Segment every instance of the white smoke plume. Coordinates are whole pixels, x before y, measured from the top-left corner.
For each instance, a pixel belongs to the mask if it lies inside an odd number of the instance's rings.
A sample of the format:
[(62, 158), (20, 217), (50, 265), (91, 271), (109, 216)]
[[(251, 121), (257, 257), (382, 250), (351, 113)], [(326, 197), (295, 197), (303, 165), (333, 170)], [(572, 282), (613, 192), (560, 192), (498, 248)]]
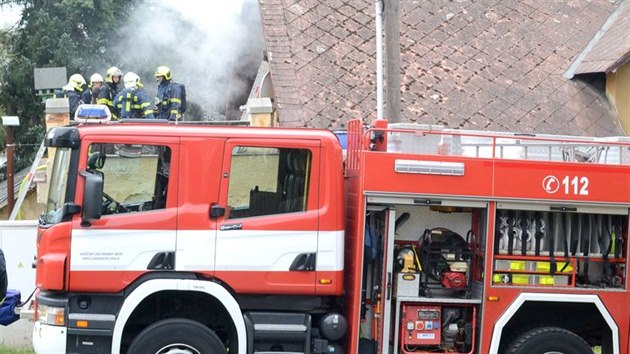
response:
[(191, 104), (199, 104), (202, 117), (188, 117), (195, 119), (209, 120), (224, 119), (226, 101), (238, 93), (249, 92), (250, 88), (243, 82), (233, 80), (246, 66), (255, 73), (262, 57), (262, 37), (257, 2), (249, 0), (148, 0), (135, 5), (127, 25), (121, 29), (124, 37), (112, 50), (104, 50), (106, 58), (101, 58), (106, 64), (119, 66), (123, 72), (133, 71), (140, 75), (151, 98), (155, 95), (156, 85), (153, 75), (157, 66), (166, 65), (171, 69), (173, 80), (186, 85), (190, 113)]

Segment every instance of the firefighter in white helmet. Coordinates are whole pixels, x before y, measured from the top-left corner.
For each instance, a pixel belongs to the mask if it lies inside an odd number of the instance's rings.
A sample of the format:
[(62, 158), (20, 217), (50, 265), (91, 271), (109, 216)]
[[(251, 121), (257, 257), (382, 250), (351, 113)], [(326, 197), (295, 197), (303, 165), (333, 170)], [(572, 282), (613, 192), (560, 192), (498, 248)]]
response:
[(81, 99), (81, 95), (85, 88), (86, 82), (82, 75), (78, 74), (74, 74), (70, 76), (67, 85), (62, 88), (62, 92), (64, 97), (68, 98), (69, 102), (69, 107), (70, 119), (74, 119), (74, 116), (78, 106), (84, 102)]
[(155, 118), (153, 109), (149, 98), (143, 88), (140, 77), (136, 74), (132, 72), (129, 72), (124, 75), (123, 81), (125, 88), (117, 94), (114, 100), (114, 106), (120, 114), (120, 118), (147, 118), (151, 119)]
[(81, 96), (83, 103), (90, 104), (95, 104), (98, 96), (98, 92), (99, 92), (103, 85), (103, 78), (99, 73), (94, 73), (90, 78), (90, 82), (88, 86), (88, 89), (83, 92)]

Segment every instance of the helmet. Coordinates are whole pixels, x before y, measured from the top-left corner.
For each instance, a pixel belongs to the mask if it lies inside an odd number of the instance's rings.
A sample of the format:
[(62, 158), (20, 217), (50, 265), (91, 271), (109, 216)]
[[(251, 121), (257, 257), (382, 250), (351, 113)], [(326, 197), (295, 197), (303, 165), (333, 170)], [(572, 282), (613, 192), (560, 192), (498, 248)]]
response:
[(417, 256), (413, 246), (409, 245), (406, 245), (399, 248), (396, 255), (396, 261), (395, 266), (396, 272), (406, 273), (409, 272), (416, 272), (418, 271), (416, 262)]
[(132, 72), (127, 72), (124, 76), (123, 80), (125, 88), (139, 87), (143, 86), (140, 81), (140, 77), (136, 74)]
[(96, 73), (90, 77), (90, 84), (93, 84), (95, 82), (103, 82), (103, 78), (100, 74)]
[(170, 69), (166, 66), (159, 66), (156, 70), (155, 74), (154, 75), (155, 77), (162, 76), (167, 80), (170, 80), (171, 78), (171, 73)]
[(83, 91), (83, 86), (86, 85), (86, 82), (82, 75), (78, 74), (74, 74), (72, 75), (71, 75), (68, 82), (68, 86), (72, 87), (75, 90), (80, 92)]
[(121, 76), (123, 75), (121, 70), (118, 68), (114, 66), (107, 69), (106, 74), (106, 82), (111, 83), (113, 82), (112, 78), (116, 76)]

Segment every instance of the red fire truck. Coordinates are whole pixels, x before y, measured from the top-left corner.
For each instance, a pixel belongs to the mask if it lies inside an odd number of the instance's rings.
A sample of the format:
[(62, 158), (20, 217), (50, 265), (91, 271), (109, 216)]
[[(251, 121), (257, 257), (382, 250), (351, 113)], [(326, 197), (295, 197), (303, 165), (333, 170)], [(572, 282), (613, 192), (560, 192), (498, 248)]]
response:
[(85, 124), (54, 128), (46, 137), (47, 146), (55, 149), (47, 208), (40, 220), (36, 258), (38, 295), (33, 340), (37, 354), (50, 353), (204, 353), (373, 353), (384, 354), (457, 353), (628, 353), (630, 311), (627, 278), (627, 234), (630, 197), (630, 144), (623, 138), (592, 138), (451, 130), (438, 127), (376, 121), (369, 127), (359, 120), (350, 121), (345, 153), (336, 135), (325, 130), (215, 126), (128, 121), (105, 124)]

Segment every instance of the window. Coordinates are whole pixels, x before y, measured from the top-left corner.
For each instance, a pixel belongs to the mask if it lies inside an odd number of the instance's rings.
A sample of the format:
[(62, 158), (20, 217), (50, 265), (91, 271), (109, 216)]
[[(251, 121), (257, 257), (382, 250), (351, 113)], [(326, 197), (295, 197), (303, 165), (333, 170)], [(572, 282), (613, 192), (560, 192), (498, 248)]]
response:
[(101, 144), (91, 144), (88, 165), (88, 172), (99, 174), (103, 177), (103, 215), (136, 212), (159, 209), (164, 209), (166, 206), (171, 150), (164, 146), (142, 145)]
[(311, 161), (311, 154), (309, 150), (303, 149), (275, 148), (247, 147), (235, 147), (232, 152), (228, 198), (230, 209), (228, 219), (306, 211)]
[(55, 155), (49, 185), (49, 190), (48, 194), (46, 211), (43, 216), (43, 220), (47, 223), (58, 223), (62, 221), (63, 213), (63, 206), (66, 201), (66, 193), (71, 155), (72, 151), (68, 148), (57, 148)]

